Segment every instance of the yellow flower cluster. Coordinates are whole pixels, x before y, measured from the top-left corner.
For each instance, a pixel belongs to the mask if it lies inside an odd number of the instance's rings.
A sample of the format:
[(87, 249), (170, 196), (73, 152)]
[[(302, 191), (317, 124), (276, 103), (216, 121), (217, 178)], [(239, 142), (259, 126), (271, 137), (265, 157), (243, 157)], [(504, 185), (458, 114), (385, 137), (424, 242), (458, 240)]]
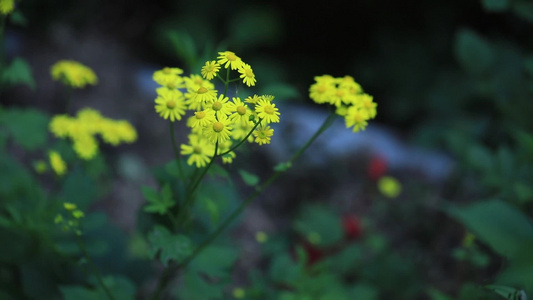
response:
[(60, 81), (66, 85), (75, 88), (83, 88), (87, 85), (97, 85), (98, 79), (96, 75), (92, 69), (76, 61), (70, 60), (60, 60), (52, 66), (50, 71), (53, 79), (57, 81)]
[[(242, 80), (243, 84), (249, 87), (255, 85), (256, 81), (252, 68), (231, 51), (220, 52), (217, 60), (207, 61), (201, 70), (201, 75), (194, 74), (183, 76), (183, 69), (166, 67), (153, 73), (153, 80), (162, 86), (156, 89), (155, 110), (160, 116), (173, 122), (181, 120), (190, 110), (191, 116), (187, 118), (187, 126), (191, 128), (191, 132), (188, 138), (188, 144), (181, 144), (181, 155), (189, 155), (188, 164), (198, 167), (206, 166), (214, 154), (216, 146), (224, 163), (231, 163), (236, 155), (232, 150), (232, 146), (242, 141), (255, 142), (260, 145), (269, 144), (274, 131), (268, 124), (279, 122), (279, 110), (273, 102), (275, 96), (267, 95), (255, 95), (244, 98), (236, 97), (228, 98), (225, 93), (219, 93), (211, 79), (218, 78), (227, 86), (231, 82)], [(229, 77), (230, 70), (237, 70), (239, 74), (237, 78), (222, 78), (219, 73), (222, 67), (226, 70)]]
[(57, 138), (69, 138), (73, 143), (73, 148), (80, 158), (87, 160), (92, 159), (98, 152), (98, 142), (95, 135), (99, 134), (102, 140), (106, 143), (116, 146), (122, 143), (133, 143), (137, 138), (137, 133), (134, 127), (128, 121), (122, 120), (115, 120), (103, 117), (98, 111), (90, 108), (86, 108), (79, 111), (76, 117), (72, 117), (67, 115), (57, 115), (53, 117), (49, 125), (49, 129)]
[(65, 174), (67, 170), (67, 168), (66, 164), (63, 160), (59, 153), (55, 151), (49, 151), (49, 159), (50, 165), (52, 169), (56, 174), (56, 175), (61, 176)]
[(14, 0), (0, 0), (0, 15), (7, 15), (11, 13), (14, 9)]
[(373, 97), (365, 93), (359, 84), (350, 76), (338, 77), (334, 77), (330, 75), (315, 76), (315, 82), (309, 87), (309, 95), (312, 100), (319, 104), (329, 104), (336, 107), (336, 113), (345, 118), (345, 123), (347, 128), (353, 127), (353, 132), (357, 132), (365, 129), (368, 124), (368, 120), (375, 118), (377, 113), (377, 103), (373, 102)]
[(77, 236), (82, 234), (80, 227), (80, 222), (79, 224), (80, 219), (84, 218), (85, 214), (81, 210), (77, 208), (76, 204), (66, 202), (62, 204), (65, 211), (69, 214), (65, 217), (61, 214), (56, 215), (54, 222), (56, 224), (62, 224), (62, 229), (65, 231), (73, 230)]

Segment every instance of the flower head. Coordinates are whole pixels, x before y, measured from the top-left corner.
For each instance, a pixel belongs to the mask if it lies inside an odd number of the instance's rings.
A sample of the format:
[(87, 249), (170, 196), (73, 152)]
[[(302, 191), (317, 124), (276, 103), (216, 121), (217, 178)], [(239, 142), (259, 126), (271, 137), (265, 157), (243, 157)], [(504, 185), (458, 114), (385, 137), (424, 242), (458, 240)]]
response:
[(204, 104), (213, 101), (217, 98), (217, 90), (205, 86), (201, 86), (196, 89), (189, 89), (187, 94), (185, 95), (191, 100), (189, 101)]
[(185, 113), (186, 108), (185, 101), (183, 96), (184, 95), (177, 91), (173, 91), (163, 90), (155, 100), (155, 110), (159, 115), (165, 119), (170, 119), (171, 123), (177, 120), (181, 120), (181, 118)]
[(14, 9), (14, 0), (0, 0), (0, 15), (7, 15), (11, 13)]
[(153, 80), (160, 85), (166, 87), (173, 89), (174, 88), (179, 88), (183, 87), (183, 78), (180, 76), (183, 72), (183, 70), (179, 68), (174, 68), (166, 67), (162, 69), (155, 71), (153, 75)]
[(366, 127), (368, 124), (367, 120), (369, 119), (369, 115), (367, 111), (354, 106), (353, 106), (348, 109), (345, 119), (346, 128), (349, 128), (353, 126), (353, 132), (358, 132), (366, 129)]
[(59, 176), (65, 175), (67, 168), (66, 164), (63, 160), (61, 156), (58, 152), (52, 150), (50, 151), (49, 152), (49, 160), (51, 167), (55, 173)]
[(225, 117), (231, 114), (235, 109), (233, 102), (229, 102), (229, 98), (224, 96), (225, 95), (220, 94), (216, 99), (208, 104), (206, 110), (211, 111), (213, 111), (218, 118), (222, 115)]
[(239, 77), (243, 79), (243, 83), (247, 85), (248, 87), (253, 86), (255, 86), (256, 80), (255, 75), (250, 65), (244, 63), (238, 68), (238, 72), (242, 75)]
[(237, 56), (234, 52), (229, 51), (225, 51), (223, 52), (219, 52), (218, 60), (217, 62), (221, 65), (223, 65), (226, 69), (230, 66), (231, 70), (235, 70), (242, 66), (243, 64), (241, 58)]
[(202, 66), (201, 72), (202, 76), (208, 80), (210, 80), (214, 78), (217, 74), (220, 69), (220, 65), (215, 61), (207, 61), (203, 67)]
[(96, 85), (98, 79), (96, 75), (93, 70), (86, 66), (76, 61), (70, 60), (61, 60), (51, 66), (51, 75), (54, 80), (63, 82), (66, 85), (70, 86), (74, 88), (82, 88), (88, 85)]
[(203, 133), (206, 138), (214, 144), (218, 142), (219, 144), (230, 139), (231, 133), (231, 129), (230, 122), (227, 118), (219, 117), (219, 119), (212, 121), (209, 125), (204, 128)]
[(252, 112), (250, 109), (247, 104), (243, 103), (239, 97), (234, 97), (232, 98), (233, 102), (233, 110), (234, 112), (229, 116), (230, 120), (234, 123), (238, 123), (242, 124), (251, 123), (250, 118), (251, 114), (252, 116)]
[(199, 135), (193, 134), (189, 134), (189, 144), (181, 144), (181, 155), (190, 155), (187, 161), (188, 165), (193, 165), (194, 163), (197, 168), (206, 166), (210, 159), (214, 153), (214, 145), (205, 139), (202, 139)]
[(194, 116), (191, 117), (191, 120), (190, 127), (196, 128), (197, 127), (204, 127), (215, 120), (215, 111), (211, 110), (202, 110), (194, 113)]
[(271, 136), (273, 136), (274, 130), (272, 129), (268, 126), (260, 126), (260, 127), (255, 130), (254, 130), (253, 134), (255, 138), (255, 142), (261, 145), (265, 144), (269, 144), (271, 139)]
[(264, 99), (260, 99), (257, 103), (255, 110), (258, 115), (259, 118), (263, 119), (265, 123), (278, 123), (280, 119), (279, 118), (280, 113), (278, 111), (279, 109), (275, 107), (275, 104), (270, 102), (270, 101)]

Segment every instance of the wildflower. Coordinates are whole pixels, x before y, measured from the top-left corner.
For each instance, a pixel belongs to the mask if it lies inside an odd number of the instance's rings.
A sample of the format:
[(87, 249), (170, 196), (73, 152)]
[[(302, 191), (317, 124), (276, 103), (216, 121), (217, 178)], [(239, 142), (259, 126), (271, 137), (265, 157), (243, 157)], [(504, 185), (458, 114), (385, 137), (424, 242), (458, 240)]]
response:
[(165, 119), (170, 119), (171, 123), (177, 120), (181, 120), (181, 118), (185, 113), (186, 107), (183, 95), (180, 92), (176, 93), (168, 91), (163, 91), (155, 100), (155, 110), (159, 115)]
[(211, 111), (213, 111), (217, 118), (221, 116), (222, 113), (224, 117), (229, 115), (234, 111), (234, 107), (233, 103), (229, 102), (229, 98), (221, 94), (208, 106), (206, 110)]
[(212, 121), (209, 125), (204, 128), (203, 133), (208, 139), (210, 141), (214, 144), (218, 142), (219, 144), (225, 141), (229, 140), (231, 133), (230, 121), (224, 117), (219, 117), (219, 119)]
[(192, 120), (190, 126), (190, 127), (194, 128), (199, 127), (204, 127), (208, 125), (211, 122), (215, 120), (215, 111), (213, 110), (201, 110), (203, 111), (198, 111), (194, 113), (194, 116), (190, 119)]
[(49, 151), (49, 159), (51, 167), (55, 173), (59, 176), (65, 175), (67, 168), (66, 164), (63, 160), (58, 152), (51, 150), (53, 151)]
[[(224, 164), (231, 164), (235, 158), (236, 157), (236, 153), (233, 151), (231, 151), (221, 156), (222, 160)], [(223, 153), (226, 151), (222, 152)]]
[(274, 130), (272, 129), (268, 126), (260, 126), (260, 127), (256, 129), (253, 133), (255, 137), (255, 142), (259, 144), (259, 145), (268, 144), (270, 143), (271, 137), (273, 134)]
[(254, 96), (250, 96), (245, 99), (245, 102), (248, 103), (252, 104), (253, 105), (257, 104), (257, 102), (261, 99), (263, 98), (257, 95), (252, 95)]
[(385, 196), (389, 198), (395, 198), (400, 194), (401, 190), (401, 186), (400, 182), (396, 179), (390, 176), (383, 176), (378, 182), (378, 188), (381, 193)]
[(11, 13), (14, 9), (14, 0), (0, 0), (0, 15), (7, 15)]
[(183, 73), (183, 70), (179, 68), (174, 68), (166, 67), (162, 69), (154, 72), (153, 76), (153, 80), (157, 83), (162, 86), (173, 88), (177, 88), (182, 87), (183, 79), (180, 75)]
[(234, 127), (232, 131), (232, 138), (239, 141), (247, 136), (248, 136), (248, 142), (253, 142), (254, 138), (252, 134), (248, 135), (253, 127), (254, 127), (254, 123), (250, 121), (249, 122), (242, 124), (244, 123), (235, 123)]
[(336, 107), (340, 107), (343, 103), (346, 104), (350, 104), (354, 101), (354, 97), (346, 88), (338, 87), (330, 93), (328, 100), (328, 103), (333, 105)]
[(190, 99), (191, 101), (195, 101), (199, 103), (203, 103), (203, 104), (216, 100), (217, 96), (217, 90), (202, 86), (195, 90), (189, 90), (187, 95)]
[(252, 114), (252, 112), (246, 104), (242, 102), (240, 98), (238, 97), (234, 97), (232, 98), (233, 102), (234, 110), (233, 114), (230, 115), (230, 120), (234, 123), (238, 123), (242, 124), (251, 123), (250, 118)]
[(353, 126), (353, 132), (357, 132), (363, 130), (365, 130), (367, 125), (367, 121), (369, 118), (368, 112), (357, 107), (351, 106), (347, 111), (347, 113), (345, 117), (345, 120), (346, 128), (349, 128)]
[(207, 61), (203, 67), (202, 66), (201, 72), (202, 76), (208, 80), (210, 80), (214, 78), (217, 74), (220, 69), (220, 65), (215, 61)]
[(243, 79), (243, 83), (247, 85), (248, 87), (253, 86), (255, 86), (256, 80), (255, 75), (250, 65), (244, 63), (238, 68), (238, 72), (242, 75), (239, 77)]
[(189, 144), (181, 144), (181, 155), (190, 155), (186, 163), (189, 165), (195, 164), (197, 168), (206, 166), (214, 152), (214, 146), (206, 140), (200, 138), (198, 135), (192, 134), (189, 137)]
[(76, 204), (71, 203), (67, 202), (64, 202), (63, 205), (64, 209), (68, 211), (73, 211), (77, 208)]
[(336, 90), (335, 82), (334, 78), (329, 75), (325, 75), (323, 76), (316, 76), (315, 79), (316, 83), (311, 85), (309, 91), (309, 97), (316, 103), (320, 104), (328, 102), (330, 97)]
[(85, 160), (90, 160), (95, 157), (98, 152), (98, 143), (94, 136), (89, 134), (78, 134), (73, 140), (73, 148), (79, 157)]
[(373, 102), (373, 97), (370, 95), (366, 94), (362, 94), (358, 96), (357, 97), (357, 102), (356, 106), (357, 106), (367, 111), (368, 114), (370, 119), (372, 119), (376, 117), (377, 111), (376, 106), (377, 108), (377, 103)]
[(103, 122), (102, 129), (100, 132), (101, 137), (105, 142), (114, 146), (118, 146), (120, 143), (124, 142), (133, 143), (137, 138), (137, 134), (135, 130), (129, 122), (123, 120), (117, 121), (111, 120), (107, 120)]
[(242, 59), (237, 56), (236, 56), (234, 52), (229, 51), (225, 51), (223, 52), (219, 52), (218, 61), (217, 61), (220, 65), (224, 65), (224, 69), (225, 67), (226, 69), (230, 66), (231, 70), (235, 70), (242, 66), (243, 64)]
[(65, 85), (70, 86), (74, 88), (82, 88), (88, 85), (96, 85), (98, 79), (96, 75), (93, 70), (86, 66), (76, 61), (70, 60), (61, 60), (51, 66), (51, 75), (54, 80), (63, 82)]
[(60, 138), (64, 138), (68, 136), (69, 135), (70, 127), (74, 121), (73, 118), (70, 117), (66, 115), (58, 115), (54, 116), (49, 124), (49, 129), (56, 137)]
[(278, 123), (279, 121), (279, 116), (280, 114), (274, 104), (267, 100), (263, 99), (260, 99), (255, 107), (255, 111), (257, 112), (259, 118), (263, 119), (267, 124), (270, 123)]
[(202, 76), (195, 74), (191, 74), (190, 76), (182, 78), (184, 79), (186, 89), (194, 91), (198, 90), (202, 86), (208, 89), (214, 89), (214, 84), (208, 80), (203, 79)]

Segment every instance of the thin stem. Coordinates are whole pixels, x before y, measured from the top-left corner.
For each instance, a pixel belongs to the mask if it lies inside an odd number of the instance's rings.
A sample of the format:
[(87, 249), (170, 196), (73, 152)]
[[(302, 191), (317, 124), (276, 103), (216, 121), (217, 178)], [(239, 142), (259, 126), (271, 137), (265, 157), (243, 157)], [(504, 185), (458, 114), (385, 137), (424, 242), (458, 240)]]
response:
[(92, 259), (88, 253), (84, 244), (82, 240), (79, 235), (77, 235), (77, 239), (79, 246), (92, 269), (96, 276), (99, 283), (110, 300), (115, 300), (115, 299), (109, 290), (105, 285), (101, 276)]
[(262, 119), (259, 119), (259, 120), (249, 132), (241, 141), (231, 148), (223, 153), (217, 154), (218, 157), (225, 155), (233, 151), (237, 148), (243, 143), (244, 143), (257, 127), (261, 123)]
[(180, 177), (181, 179), (184, 176), (181, 162), (175, 138), (174, 127), (174, 123), (171, 121), (169, 121), (170, 129), (171, 141), (175, 157), (176, 162), (178, 166), (178, 169)]

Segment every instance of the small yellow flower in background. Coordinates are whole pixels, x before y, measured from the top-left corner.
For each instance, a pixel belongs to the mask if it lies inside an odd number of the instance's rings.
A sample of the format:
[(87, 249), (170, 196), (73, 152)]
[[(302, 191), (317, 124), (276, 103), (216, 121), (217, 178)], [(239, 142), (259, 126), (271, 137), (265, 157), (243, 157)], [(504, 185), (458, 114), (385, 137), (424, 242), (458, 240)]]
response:
[(14, 0), (0, 0), (0, 14), (3, 15), (7, 15), (11, 13), (14, 9)]
[(269, 144), (271, 139), (271, 136), (273, 136), (274, 130), (270, 128), (270, 127), (266, 125), (262, 125), (253, 132), (253, 134), (255, 138), (255, 142), (261, 145), (265, 144)]
[(39, 161), (35, 161), (33, 165), (35, 172), (39, 174), (42, 174), (47, 171), (48, 168), (47, 163), (43, 160), (37, 160)]
[[(222, 154), (222, 158), (223, 164), (231, 164), (235, 158), (236, 157), (236, 153), (233, 151), (227, 153), (223, 155)], [(224, 151), (219, 151), (222, 152), (222, 153), (230, 149), (226, 148), (225, 149)]]
[(259, 232), (256, 232), (255, 237), (256, 241), (260, 243), (264, 243), (268, 240), (268, 236), (265, 232), (261, 231), (257, 231)]
[(400, 194), (401, 190), (402, 187), (400, 182), (395, 178), (390, 176), (384, 176), (379, 179), (378, 184), (378, 188), (381, 193), (385, 196), (389, 198), (395, 198)]
[(225, 69), (231, 68), (231, 70), (236, 70), (241, 67), (242, 67), (243, 63), (240, 57), (239, 57), (233, 52), (229, 51), (225, 51), (223, 52), (219, 52), (218, 60), (218, 64), (223, 65)]
[(462, 241), (462, 243), (463, 247), (467, 248), (471, 248), (474, 244), (476, 238), (475, 235), (470, 232), (467, 232), (464, 237)]
[(179, 92), (174, 92), (167, 90), (163, 90), (155, 100), (155, 111), (162, 117), (166, 120), (170, 118), (170, 121), (173, 122), (177, 120), (181, 120), (181, 118), (185, 113), (186, 108), (184, 95)]
[(354, 106), (350, 107), (349, 107), (347, 111), (345, 116), (345, 120), (346, 128), (349, 128), (353, 126), (353, 132), (357, 132), (363, 130), (365, 130), (368, 124), (367, 120), (369, 119), (369, 116), (367, 111)]
[(251, 105), (256, 105), (258, 101), (262, 99), (262, 97), (257, 95), (252, 95), (254, 96), (250, 96), (245, 99), (245, 102), (248, 103), (253, 104)]
[(75, 119), (66, 115), (57, 115), (52, 118), (52, 119), (49, 125), (49, 129), (56, 137), (60, 138), (64, 138), (69, 136), (71, 127)]
[(154, 72), (153, 76), (153, 80), (158, 84), (165, 87), (172, 88), (179, 88), (183, 87), (183, 78), (180, 76), (183, 72), (183, 70), (179, 68), (174, 68), (166, 67), (162, 69)]
[(315, 231), (308, 233), (306, 237), (307, 237), (307, 239), (311, 244), (316, 245), (321, 244), (319, 243), (323, 240), (322, 239), (321, 235), (317, 232), (313, 232)]
[(194, 91), (198, 90), (200, 87), (204, 87), (212, 90), (216, 87), (213, 83), (208, 80), (202, 78), (202, 76), (195, 74), (191, 74), (190, 76), (186, 77), (183, 78), (185, 83), (185, 87), (189, 92), (189, 90)]
[(377, 111), (377, 103), (373, 102), (373, 97), (370, 95), (366, 94), (362, 94), (357, 97), (359, 98), (356, 104), (354, 105), (356, 105), (364, 110), (366, 110), (370, 119), (374, 119), (376, 117)]
[(247, 85), (248, 87), (253, 86), (255, 86), (256, 80), (255, 75), (250, 65), (244, 63), (238, 68), (238, 72), (242, 75), (239, 77), (243, 79), (243, 83)]
[(77, 208), (77, 205), (69, 202), (64, 202), (63, 207), (69, 214), (65, 217), (61, 214), (57, 214), (54, 220), (54, 224), (62, 224), (62, 229), (65, 231), (73, 230), (76, 235), (82, 235), (82, 232), (80, 228), (80, 219), (84, 218), (85, 216), (84, 212)]
[(202, 66), (201, 72), (202, 76), (208, 80), (210, 80), (217, 76), (217, 74), (220, 69), (220, 65), (215, 61), (207, 61), (203, 67)]
[(277, 111), (280, 110), (274, 106), (276, 105), (272, 103), (266, 99), (262, 99), (257, 102), (255, 109), (258, 115), (266, 124), (271, 123), (278, 123), (280, 120), (279, 115), (281, 114)]
[(85, 160), (90, 160), (98, 154), (99, 150), (98, 142), (94, 136), (89, 134), (83, 133), (84, 134), (79, 134), (72, 138), (73, 144), (73, 148), (79, 157)]
[(73, 211), (77, 209), (77, 208), (76, 204), (75, 204), (68, 202), (64, 202), (63, 205), (64, 209), (68, 211)]
[(233, 288), (233, 293), (232, 293), (234, 298), (237, 299), (243, 299), (246, 295), (245, 290), (241, 288), (235, 288), (234, 290)]
[(59, 176), (65, 175), (67, 168), (66, 164), (63, 160), (58, 152), (52, 150), (50, 151), (49, 152), (49, 159), (51, 167), (55, 173)]
[(82, 88), (88, 85), (97, 85), (98, 79), (96, 75), (92, 69), (76, 61), (72, 60), (61, 60), (51, 66), (51, 75), (54, 80), (60, 81), (66, 85), (75, 88)]

